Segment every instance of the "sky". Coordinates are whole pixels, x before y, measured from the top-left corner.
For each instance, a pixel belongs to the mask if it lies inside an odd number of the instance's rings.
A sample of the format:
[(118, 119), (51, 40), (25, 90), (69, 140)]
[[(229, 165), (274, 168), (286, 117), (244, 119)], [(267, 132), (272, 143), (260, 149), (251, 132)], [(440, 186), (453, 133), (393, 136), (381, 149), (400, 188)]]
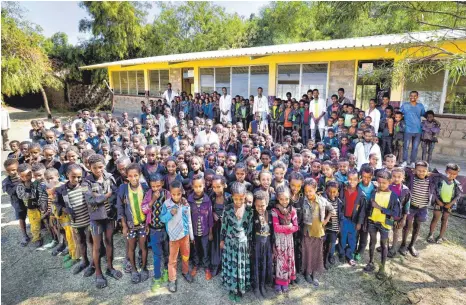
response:
[[(20, 3), (20, 6), (25, 9), (24, 16), (27, 20), (41, 26), (44, 34), (47, 38), (57, 32), (63, 32), (68, 34), (70, 44), (77, 44), (80, 39), (86, 39), (90, 37), (90, 33), (79, 33), (79, 21), (88, 16), (86, 11), (78, 6), (78, 1), (25, 1)], [(228, 13), (235, 13), (247, 17), (252, 13), (257, 14), (262, 6), (266, 5), (270, 1), (213, 1), (217, 4), (223, 6)], [(148, 21), (152, 21), (154, 17), (159, 11), (155, 4), (149, 12)]]

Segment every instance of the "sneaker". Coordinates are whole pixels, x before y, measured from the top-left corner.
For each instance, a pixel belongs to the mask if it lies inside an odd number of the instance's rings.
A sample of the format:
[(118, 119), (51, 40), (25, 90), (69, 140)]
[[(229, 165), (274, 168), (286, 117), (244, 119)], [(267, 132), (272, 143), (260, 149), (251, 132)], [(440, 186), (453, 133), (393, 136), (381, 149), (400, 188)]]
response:
[(356, 262), (360, 262), (361, 260), (361, 254), (357, 253), (355, 254), (354, 255), (354, 259)]
[(161, 287), (162, 281), (161, 279), (154, 279), (152, 280), (151, 291), (154, 292), (155, 292)]
[(66, 261), (64, 265), (64, 268), (69, 269), (74, 265), (80, 261), (76, 259), (71, 259), (67, 261)]
[(22, 247), (26, 247), (27, 245), (30, 241), (30, 240), (29, 236), (25, 235), (27, 236), (24, 236), (20, 243), (20, 244)]
[(72, 255), (68, 254), (63, 257), (63, 262), (65, 263), (73, 258), (70, 256)]
[(206, 269), (208, 270), (205, 270), (205, 279), (208, 281), (212, 279), (212, 275), (210, 271), (211, 270)]
[(354, 267), (355, 265), (356, 267), (356, 261), (352, 259), (348, 261), (348, 263), (349, 265)]
[(189, 272), (185, 274), (183, 274), (183, 276), (188, 283), (192, 283), (193, 282), (193, 278), (191, 274)]
[(305, 279), (308, 283), (312, 284), (313, 282), (313, 280), (310, 274), (307, 274), (305, 275)]
[(168, 282), (168, 270), (166, 269), (164, 269), (162, 275), (161, 279), (162, 283)]
[(330, 265), (335, 265), (336, 262), (334, 257), (330, 257), (328, 261)]
[(405, 161), (401, 163), (400, 166), (400, 167), (404, 167), (403, 168), (407, 166), (407, 162)]
[(177, 285), (176, 280), (174, 281), (169, 281), (168, 287), (169, 291), (173, 293), (177, 291)]
[(192, 277), (195, 277), (197, 274), (197, 267), (193, 267), (193, 268), (190, 273)]
[(435, 243), (435, 242), (434, 238), (432, 234), (430, 234), (427, 238), (427, 242), (430, 243)]
[(37, 249), (38, 248), (42, 247), (43, 243), (42, 240), (39, 240), (33, 243), (33, 247)]
[(436, 244), (442, 244), (442, 243), (447, 241), (447, 239), (443, 237), (438, 237), (436, 240)]
[(57, 246), (58, 244), (58, 242), (54, 240), (51, 241), (51, 242), (45, 245), (44, 246), (45, 249), (51, 249)]

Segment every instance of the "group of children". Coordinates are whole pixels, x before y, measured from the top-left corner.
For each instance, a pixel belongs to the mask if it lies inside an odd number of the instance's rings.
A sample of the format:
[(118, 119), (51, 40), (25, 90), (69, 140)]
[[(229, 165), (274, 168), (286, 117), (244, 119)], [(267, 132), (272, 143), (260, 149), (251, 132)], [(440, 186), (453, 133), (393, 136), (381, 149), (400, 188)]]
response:
[[(369, 160), (361, 165), (350, 145), (356, 140), (377, 141), (369, 120), (358, 121), (358, 115), (347, 120), (347, 114), (355, 107), (347, 105), (332, 113), (322, 142), (301, 143), (299, 131), (295, 130), (281, 142), (266, 133), (246, 132), (242, 122), (217, 124), (211, 132), (212, 122), (195, 116), (192, 120), (179, 113), (175, 127), (169, 123), (170, 111), (165, 109), (153, 114), (146, 105), (140, 120), (129, 120), (125, 113), (120, 120), (109, 114), (94, 114), (84, 109), (73, 123), (62, 124), (58, 118), (53, 120), (54, 126), (46, 130), (42, 121), (33, 121), (29, 141), (10, 141), (11, 154), (3, 164), (8, 175), (3, 181), (2, 188), (9, 195), (23, 234), (22, 247), (32, 242), (35, 247), (53, 248), (52, 255), (64, 254), (65, 266), (75, 274), (83, 272), (86, 277), (95, 276), (96, 288), (107, 287), (107, 276), (118, 280), (124, 274), (113, 266), (113, 234), (120, 229), (126, 239), (124, 272), (129, 273), (132, 283), (145, 282), (150, 276), (147, 266), (148, 248), (152, 250), (154, 270), (151, 288), (154, 292), (167, 282), (170, 292), (177, 292), (177, 260), (181, 257), (182, 277), (190, 284), (202, 268), (207, 281), (220, 274), (231, 300), (239, 301), (245, 292), (252, 290), (257, 297), (269, 297), (271, 293), (284, 294), (300, 280), (299, 273), (314, 286), (319, 286), (319, 275), (336, 264), (335, 251), (340, 261), (354, 266), (361, 260), (369, 239), (369, 258), (364, 270), (373, 273), (377, 238), (380, 242), (381, 264), (376, 277), (385, 278), (385, 260), (398, 254), (419, 256), (415, 246), (422, 223), (427, 220), (428, 206), (434, 207), (428, 242), (444, 242), (448, 218), (462, 192), (456, 178), (460, 170), (459, 165), (448, 163), (445, 174), (429, 172), (429, 163), (419, 160), (413, 169), (397, 167), (397, 158), (388, 147), (384, 147), (384, 164), (380, 167), (377, 153), (369, 153)], [(201, 145), (194, 142), (200, 132), (217, 133), (219, 140)], [(402, 130), (399, 112), (395, 116), (388, 133)], [(46, 227), (53, 241), (43, 246), (42, 227)], [(162, 113), (165, 118), (165, 133), (157, 134)], [(438, 237), (433, 237), (439, 219), (442, 227)], [(392, 110), (385, 108), (387, 120), (392, 120)], [(101, 260), (106, 255), (106, 270), (102, 271)], [(337, 125), (333, 126), (333, 113), (337, 112)], [(30, 234), (26, 229), (26, 217), (30, 223)], [(393, 231), (393, 239), (389, 246), (389, 231)], [(361, 137), (359, 128), (366, 128)]]

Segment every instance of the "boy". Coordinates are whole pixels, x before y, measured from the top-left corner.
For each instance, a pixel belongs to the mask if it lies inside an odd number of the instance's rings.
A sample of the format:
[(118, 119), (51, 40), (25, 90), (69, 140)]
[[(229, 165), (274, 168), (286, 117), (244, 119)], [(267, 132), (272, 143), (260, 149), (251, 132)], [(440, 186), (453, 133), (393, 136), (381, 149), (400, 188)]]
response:
[(381, 266), (376, 276), (379, 279), (383, 279), (386, 277), (385, 266), (388, 250), (387, 245), (389, 232), (393, 225), (394, 219), (395, 217), (399, 217), (400, 213), (398, 196), (393, 192), (391, 191), (389, 187), (391, 179), (391, 174), (387, 171), (381, 171), (377, 177), (378, 187), (376, 192), (371, 196), (370, 205), (368, 212), (368, 230), (370, 235), (369, 262), (364, 269), (367, 272), (372, 272), (375, 270), (374, 259), (374, 255), (377, 239), (377, 233), (380, 233), (381, 257)]
[(403, 113), (399, 111), (395, 111), (395, 120), (393, 130), (393, 147), (394, 153), (397, 159), (398, 160), (402, 160), (403, 156), (403, 149), (404, 137), (405, 123), (403, 119)]
[(327, 133), (329, 135), (323, 138), (323, 142), (325, 145), (327, 155), (330, 149), (330, 148), (337, 147), (337, 149), (339, 145), (338, 140), (335, 136), (335, 133), (333, 129), (329, 129)]
[(349, 164), (348, 160), (344, 159), (339, 159), (338, 162), (338, 170), (336, 174), (335, 175), (335, 179), (339, 184), (343, 184), (347, 183), (348, 179), (347, 177), (347, 173), (349, 169)]
[(328, 269), (329, 265), (335, 265), (335, 260), (334, 256), (337, 237), (340, 230), (340, 226), (339, 225), (342, 220), (343, 215), (342, 208), (342, 200), (338, 197), (339, 185), (336, 181), (330, 181), (326, 186), (326, 190), (325, 197), (327, 200), (333, 207), (334, 212), (331, 217), (325, 228), (325, 234), (324, 257), (324, 266)]
[(310, 120), (311, 118), (309, 106), (310, 106), (308, 101), (305, 101), (303, 110), (301, 114), (301, 129), (302, 139), (303, 143), (307, 143), (307, 142), (309, 138), (310, 124)]
[(181, 251), (182, 273), (187, 282), (190, 283), (194, 280), (189, 272), (189, 259), (190, 249), (189, 240), (194, 241), (193, 226), (192, 228), (190, 205), (186, 203), (182, 202), (182, 193), (183, 191), (181, 182), (175, 181), (170, 184), (170, 190), (171, 198), (166, 200), (162, 207), (161, 220), (165, 225), (170, 241), (170, 252), (168, 269), (169, 281), (169, 292), (177, 292), (176, 274), (178, 254)]
[(272, 156), (271, 152), (267, 150), (263, 150), (260, 154), (260, 156), (261, 164), (257, 166), (256, 170), (257, 169), (259, 171), (265, 170), (271, 172), (273, 172), (273, 167), (271, 164)]
[[(435, 183), (433, 183), (434, 177), (428, 173), (429, 164), (425, 161), (416, 161), (414, 170), (412, 169), (406, 168), (406, 185), (411, 191), (411, 203), (406, 225), (404, 226), (402, 243), (399, 252), (406, 257), (408, 250), (413, 257), (419, 257), (419, 252), (413, 247), (416, 241), (420, 232), (421, 224), (427, 220), (428, 207), (435, 193)], [(412, 231), (412, 235), (410, 243), (406, 246), (408, 234)]]
[(24, 248), (29, 242), (30, 238), (27, 233), (25, 220), (27, 215), (27, 209), (24, 203), (18, 196), (17, 191), (17, 186), (22, 182), (18, 173), (18, 168), (19, 164), (17, 159), (6, 159), (3, 164), (8, 176), (2, 181), (2, 191), (7, 193), (10, 197), (10, 202), (13, 207), (15, 212), (15, 216), (19, 223), (23, 238), (20, 243)]
[(462, 193), (461, 185), (459, 183), (456, 179), (461, 168), (456, 164), (452, 163), (448, 163), (446, 166), (446, 176), (441, 175), (435, 185), (435, 188), (433, 202), (434, 208), (433, 217), (431, 222), (429, 235), (427, 239), (428, 242), (433, 243), (434, 239), (433, 234), (436, 228), (438, 222), (441, 216), (441, 224), (440, 233), (435, 241), (438, 245), (445, 241), (444, 235), (446, 231), (450, 214), (453, 208), (461, 197)]
[(11, 152), (9, 153), (7, 158), (12, 159), (18, 159), (20, 156), (21, 152), (19, 146), (20, 148), (20, 142), (16, 140), (12, 140), (14, 141), (10, 141), (9, 144)]
[(435, 143), (438, 142), (437, 136), (440, 132), (440, 124), (434, 117), (434, 111), (430, 110), (426, 112), (426, 120), (422, 121), (421, 125), (422, 131), (421, 139), (422, 155), (422, 160), (426, 161), (431, 164), (433, 149), (434, 151)]

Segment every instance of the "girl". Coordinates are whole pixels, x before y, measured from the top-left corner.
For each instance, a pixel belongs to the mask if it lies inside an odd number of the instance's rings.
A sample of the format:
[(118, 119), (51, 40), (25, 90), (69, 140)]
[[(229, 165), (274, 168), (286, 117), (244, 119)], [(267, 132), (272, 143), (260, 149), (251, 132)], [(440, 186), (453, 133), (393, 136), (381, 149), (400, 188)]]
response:
[(225, 210), (222, 221), (221, 232), (221, 237), (220, 248), (224, 250), (222, 257), (222, 282), (229, 292), (229, 298), (233, 301), (240, 302), (242, 296), (250, 287), (250, 261), (248, 245), (248, 237), (252, 230), (252, 208), (245, 206), (246, 187), (241, 183), (235, 181), (231, 187), (232, 192), (233, 206)]
[(325, 144), (322, 142), (318, 142), (316, 146), (316, 150), (313, 152), (318, 160), (323, 161), (329, 160), (329, 156), (325, 153)]
[(210, 262), (210, 269), (214, 278), (219, 272), (221, 268), (222, 254), (222, 250), (220, 249), (221, 231), (222, 222), (223, 214), (225, 208), (231, 205), (232, 198), (230, 194), (225, 192), (227, 186), (225, 177), (217, 175), (215, 175), (212, 180), (212, 193), (210, 197), (212, 203), (212, 207), (213, 211), (212, 213), (214, 222), (212, 230), (213, 238), (211, 243), (210, 254), (211, 261)]
[[(291, 204), (296, 210), (298, 227), (302, 229), (302, 222), (303, 218), (302, 213), (304, 199), (302, 189), (304, 178), (302, 174), (298, 172), (293, 172), (290, 176), (290, 184), (291, 196), (290, 200)], [(301, 244), (302, 238), (302, 230), (297, 230), (293, 235), (294, 240), (295, 260), (297, 274), (301, 272), (302, 264), (302, 248)], [(295, 284), (299, 282), (297, 278), (290, 284)]]
[(191, 159), (191, 170), (188, 175), (188, 176), (191, 180), (194, 176), (196, 176), (200, 175), (202, 177), (204, 176), (203, 171), (204, 173), (204, 165), (201, 158), (197, 156), (193, 156)]
[[(140, 182), (141, 170), (138, 164), (132, 163), (126, 169), (126, 175), (128, 180), (128, 184), (121, 184), (118, 190), (117, 199), (118, 216), (121, 220), (123, 235), (127, 237), (128, 247), (128, 255), (131, 266), (131, 280), (133, 284), (146, 281), (149, 277), (149, 271), (147, 270), (146, 223), (146, 215), (143, 211), (142, 207), (144, 196), (148, 189), (147, 183), (141, 184)], [(135, 250), (137, 239), (141, 251), (142, 265), (140, 274), (137, 270), (135, 259)]]
[(335, 181), (330, 181), (326, 187), (326, 197), (327, 201), (331, 204), (335, 212), (332, 214), (330, 219), (325, 228), (325, 234), (324, 257), (324, 267), (328, 269), (327, 264), (334, 265), (335, 263), (334, 255), (335, 251), (335, 246), (338, 233), (340, 229), (339, 225), (340, 221), (340, 217), (344, 217), (341, 211), (342, 207), (342, 200), (338, 197), (339, 193), (339, 184)]
[(278, 160), (273, 163), (273, 170), (274, 178), (272, 181), (271, 186), (274, 190), (275, 189), (280, 186), (284, 186), (288, 187), (289, 183), (288, 180), (284, 179), (285, 175), (287, 171), (287, 167), (282, 161)]
[(325, 235), (324, 228), (328, 222), (334, 211), (333, 206), (324, 198), (317, 195), (317, 185), (314, 179), (309, 178), (305, 180), (304, 185), (305, 198), (303, 206), (303, 240), (302, 244), (303, 256), (303, 269), (306, 281), (317, 287), (319, 284), (317, 277), (324, 270), (323, 261), (323, 238)]
[(183, 162), (179, 164), (179, 168), (180, 176), (184, 179), (188, 178), (189, 172), (188, 165), (184, 162)]
[(165, 166), (167, 172), (164, 178), (164, 184), (165, 186), (169, 186), (172, 182), (176, 180), (182, 182), (183, 178), (180, 174), (177, 173), (177, 161), (175, 157), (169, 157), (166, 162)]
[(273, 249), (276, 260), (275, 289), (277, 294), (288, 293), (288, 286), (290, 282), (296, 280), (295, 258), (294, 251), (293, 233), (299, 229), (297, 219), (296, 211), (290, 204), (290, 190), (286, 187), (279, 187), (276, 191), (278, 203), (272, 210), (273, 228), (274, 232), (275, 244)]

